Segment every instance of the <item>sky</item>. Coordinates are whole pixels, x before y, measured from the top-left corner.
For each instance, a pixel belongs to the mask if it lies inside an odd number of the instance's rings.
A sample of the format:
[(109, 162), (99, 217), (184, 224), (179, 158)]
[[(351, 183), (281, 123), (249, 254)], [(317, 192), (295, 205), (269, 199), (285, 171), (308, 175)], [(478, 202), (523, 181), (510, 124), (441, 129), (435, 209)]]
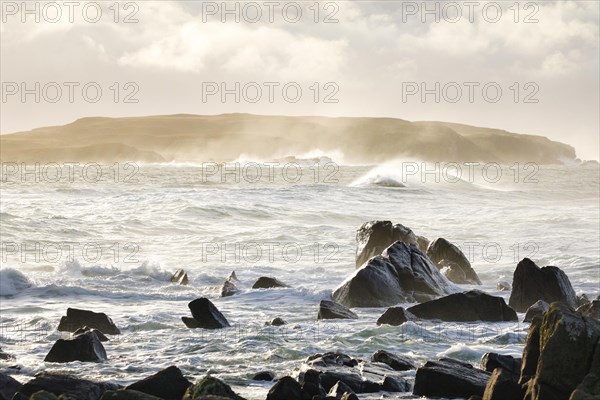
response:
[(1, 1), (0, 73), (2, 84), (0, 132), (4, 134), (52, 125), (62, 125), (87, 116), (132, 116), (166, 114), (215, 114), (239, 112), (280, 115), (371, 116), (456, 122), (544, 136), (573, 145), (581, 159), (600, 159), (599, 1), (492, 2), (328, 1), (215, 1), (121, 1), (71, 2)]

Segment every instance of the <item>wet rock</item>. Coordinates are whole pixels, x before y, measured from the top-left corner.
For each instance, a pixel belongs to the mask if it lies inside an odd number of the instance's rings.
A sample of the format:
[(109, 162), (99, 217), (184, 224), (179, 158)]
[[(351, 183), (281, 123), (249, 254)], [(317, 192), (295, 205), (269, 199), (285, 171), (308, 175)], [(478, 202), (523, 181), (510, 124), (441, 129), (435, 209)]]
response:
[(201, 381), (188, 388), (183, 397), (183, 400), (201, 400), (205, 399), (209, 396), (218, 396), (226, 399), (237, 400), (244, 400), (243, 398), (235, 393), (228, 384), (217, 378), (216, 378), (209, 375), (204, 377)]
[(80, 328), (74, 332), (73, 331), (73, 336), (77, 336), (88, 332), (92, 332), (95, 333), (98, 338), (101, 342), (105, 342), (109, 340), (106, 335), (104, 335), (101, 331), (86, 326), (81, 328)]
[(257, 381), (273, 381), (275, 378), (275, 374), (269, 371), (262, 371), (257, 373), (250, 379)]
[(260, 277), (254, 284), (251, 289), (258, 289), (279, 288), (285, 288), (289, 287), (288, 285), (277, 279), (273, 277)]
[(319, 307), (317, 319), (319, 320), (326, 319), (356, 319), (359, 317), (348, 308), (336, 302), (328, 300), (321, 300)]
[(178, 269), (172, 276), (170, 280), (172, 282), (177, 283), (181, 285), (188, 285), (189, 281), (187, 273), (182, 269)]
[(509, 355), (503, 355), (496, 353), (485, 353), (482, 357), (480, 364), (480, 368), (488, 372), (493, 372), (497, 368), (501, 368), (509, 372), (518, 378), (520, 374), (521, 370), (522, 358), (515, 358)]
[(507, 400), (512, 399), (519, 400), (523, 398), (524, 394), (524, 390), (517, 382), (513, 373), (502, 368), (496, 368), (493, 372), (486, 386), (483, 396), (483, 400)]
[(239, 293), (240, 291), (232, 281), (228, 280), (223, 283), (223, 285), (221, 289), (221, 297), (227, 297), (232, 296)]
[(467, 398), (472, 395), (483, 396), (487, 382), (490, 376), (489, 372), (479, 370), (474, 368), (469, 364), (450, 359), (442, 359), (438, 361), (429, 361), (422, 367), (417, 370), (413, 392), (414, 395), (421, 396), (455, 398)]
[(104, 313), (98, 313), (87, 310), (68, 308), (67, 311), (67, 315), (62, 317), (57, 330), (61, 331), (74, 332), (83, 327), (87, 327), (99, 330), (105, 334), (112, 335), (116, 335), (120, 334), (120, 331), (109, 317)]
[(539, 300), (543, 300), (549, 304), (556, 301), (566, 304), (573, 308), (577, 308), (577, 297), (566, 274), (558, 268), (553, 266), (549, 266), (542, 268), (538, 267), (534, 262), (527, 258), (519, 262), (513, 276), (512, 290), (509, 301), (509, 305), (518, 312), (525, 312), (528, 308)]
[(183, 375), (180, 369), (175, 366), (171, 366), (128, 386), (125, 389), (137, 391), (168, 400), (173, 399), (181, 399), (190, 385), (192, 384)]
[(123, 390), (111, 391), (107, 391), (102, 395), (101, 400), (161, 400), (161, 398), (149, 394), (134, 390), (122, 389)]
[(406, 310), (402, 307), (390, 307), (381, 315), (377, 321), (377, 325), (381, 325), (385, 324), (395, 326), (401, 325), (405, 322), (410, 321), (415, 321), (419, 319), (416, 316)]
[(583, 305), (590, 303), (590, 299), (588, 297), (585, 293), (583, 293), (577, 296), (577, 304), (580, 308)]
[(76, 361), (89, 362), (102, 362), (107, 360), (106, 352), (97, 335), (93, 332), (87, 332), (70, 339), (58, 339), (54, 344), (44, 359), (45, 362), (63, 363)]
[(408, 357), (399, 355), (383, 350), (378, 350), (371, 356), (371, 361), (383, 363), (387, 365), (396, 371), (402, 371), (416, 369), (416, 367), (412, 359)]
[(239, 279), (238, 279), (235, 271), (232, 271), (229, 276), (228, 276), (226, 280), (229, 281), (239, 281)]
[(457, 263), (445, 260), (441, 260), (437, 265), (441, 273), (452, 282), (459, 284), (470, 284), (473, 283), (469, 281), (466, 274), (462, 268)]
[(88, 400), (99, 400), (106, 390), (118, 390), (118, 385), (107, 383), (103, 383), (77, 378), (71, 376), (45, 372), (43, 372), (36, 375), (34, 378), (23, 385), (13, 398), (13, 400), (29, 400), (30, 396), (37, 392), (44, 390), (57, 396), (64, 395), (67, 399)]
[(518, 321), (516, 312), (507, 306), (503, 298), (493, 296), (477, 290), (473, 290), (466, 292), (453, 294), (408, 308), (408, 311), (420, 318), (425, 319), (438, 319), (444, 321), (464, 322), (477, 321), (488, 321), (492, 322), (513, 321)]
[(504, 291), (510, 291), (512, 288), (509, 282), (503, 281), (497, 283), (497, 290)]
[(343, 395), (347, 393), (354, 394), (354, 392), (349, 386), (345, 384), (341, 381), (338, 381), (331, 389), (327, 395), (333, 397), (338, 400), (342, 398)]
[(386, 307), (393, 306), (401, 302), (425, 301), (438, 296), (454, 292), (459, 289), (448, 281), (425, 255), (415, 246), (398, 241), (386, 249), (381, 256), (377, 256), (371, 259), (344, 281), (333, 293), (334, 300), (348, 307)]
[(593, 300), (593, 301), (583, 305), (578, 308), (577, 311), (578, 312), (587, 317), (593, 318), (599, 320), (600, 320), (600, 300)]
[(286, 376), (277, 381), (277, 382), (269, 391), (267, 395), (267, 400), (302, 400), (302, 389), (300, 385), (296, 380), (289, 376)]
[(17, 393), (22, 386), (20, 382), (16, 380), (9, 375), (0, 372), (0, 400), (11, 400), (16, 393)]
[(0, 348), (0, 360), (10, 360), (14, 359), (14, 356), (10, 354), (6, 353)]
[(189, 303), (188, 306), (190, 308), (193, 318), (182, 317), (182, 320), (188, 328), (220, 329), (221, 328), (230, 327), (230, 324), (224, 316), (208, 298), (199, 298)]
[(277, 317), (270, 321), (265, 323), (265, 325), (272, 326), (281, 326), (286, 324), (286, 323), (282, 318), (278, 317)]
[(542, 300), (538, 300), (537, 302), (532, 305), (527, 309), (526, 314), (524, 318), (524, 322), (532, 322), (535, 317), (537, 316), (542, 317), (549, 308), (549, 304), (546, 302)]
[(360, 267), (372, 257), (381, 255), (385, 249), (397, 241), (401, 241), (405, 243), (417, 245), (419, 241), (411, 229), (399, 224), (393, 226), (391, 221), (371, 221), (365, 223), (357, 230), (356, 239), (357, 246), (356, 253), (356, 268)]
[(402, 379), (394, 378), (389, 376), (385, 376), (382, 385), (382, 390), (389, 392), (406, 392), (410, 391), (410, 384), (406, 380)]
[(302, 393), (302, 397), (311, 399), (315, 397), (322, 398), (326, 398), (327, 394), (325, 390), (322, 386), (320, 382), (319, 372), (315, 370), (308, 370), (303, 373)]
[[(470, 262), (459, 248), (444, 238), (438, 238), (429, 244), (426, 255), (441, 268), (449, 264), (454, 272), (446, 276), (453, 282), (461, 284), (470, 284), (481, 285), (481, 282), (478, 276), (471, 266)], [(458, 273), (462, 270), (462, 274)]]

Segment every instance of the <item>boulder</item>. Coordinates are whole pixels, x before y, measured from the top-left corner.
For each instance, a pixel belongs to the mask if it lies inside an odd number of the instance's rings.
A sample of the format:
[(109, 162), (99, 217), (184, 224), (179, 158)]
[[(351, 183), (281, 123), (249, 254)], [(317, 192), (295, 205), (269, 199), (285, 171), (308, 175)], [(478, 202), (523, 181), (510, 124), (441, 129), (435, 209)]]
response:
[(236, 286), (231, 280), (226, 280), (223, 284), (222, 288), (221, 289), (221, 297), (227, 297), (232, 296), (239, 293), (240, 291)]
[(161, 400), (161, 398), (149, 394), (134, 390), (120, 389), (122, 390), (108, 391), (102, 395), (101, 400)]
[(86, 400), (99, 400), (106, 390), (117, 390), (119, 386), (109, 383), (101, 383), (60, 374), (45, 372), (41, 372), (32, 379), (23, 385), (13, 398), (13, 400), (28, 400), (35, 393), (43, 390), (58, 396), (63, 395), (69, 399)]
[(86, 326), (81, 328), (80, 328), (74, 332), (73, 331), (73, 336), (77, 336), (88, 332), (92, 332), (95, 333), (98, 338), (101, 342), (105, 342), (109, 340), (106, 335), (104, 335), (101, 331)]
[(89, 362), (102, 362), (107, 360), (106, 352), (97, 335), (93, 332), (87, 332), (70, 339), (58, 339), (54, 344), (46, 356), (44, 360), (46, 362), (63, 363), (76, 361)]
[(415, 321), (419, 319), (413, 314), (409, 312), (402, 307), (390, 307), (379, 317), (377, 321), (377, 325), (381, 325), (385, 324), (388, 325), (397, 326), (401, 325), (405, 322), (410, 321)]
[(573, 308), (577, 308), (577, 297), (566, 274), (558, 268), (553, 266), (549, 266), (541, 268), (528, 258), (524, 258), (518, 264), (513, 276), (512, 290), (509, 301), (509, 305), (518, 312), (525, 312), (528, 308), (539, 300), (543, 300), (549, 304), (556, 301), (564, 303)]
[(170, 280), (172, 282), (177, 283), (181, 285), (188, 285), (189, 281), (187, 273), (182, 269), (178, 269), (172, 276)]
[(391, 221), (371, 221), (365, 223), (357, 230), (356, 239), (357, 248), (356, 251), (356, 268), (360, 267), (371, 258), (382, 254), (384, 250), (397, 241), (401, 241), (408, 244), (418, 245), (418, 239), (411, 229), (399, 224), (393, 226)]
[(438, 238), (429, 244), (426, 255), (441, 268), (446, 266), (450, 266), (447, 277), (455, 283), (481, 285), (481, 282), (478, 276), (471, 266), (470, 262), (459, 248), (444, 238)]
[(436, 319), (444, 321), (464, 322), (481, 321), (499, 322), (506, 321), (518, 321), (517, 315), (515, 311), (507, 306), (503, 298), (493, 296), (477, 290), (474, 290), (466, 292), (453, 294), (408, 308), (409, 312), (422, 319)]
[(243, 398), (235, 393), (228, 384), (217, 378), (207, 375), (203, 379), (187, 389), (182, 399), (185, 400), (202, 400), (208, 398), (208, 396), (216, 396), (227, 399), (236, 400), (244, 400)]
[(120, 331), (109, 317), (104, 313), (98, 313), (87, 310), (68, 308), (67, 311), (67, 315), (62, 317), (57, 330), (61, 331), (74, 332), (83, 327), (87, 327), (99, 330), (105, 334), (112, 335), (116, 335), (120, 334)]
[(480, 368), (488, 372), (493, 372), (496, 368), (501, 368), (509, 372), (518, 378), (521, 370), (522, 358), (515, 358), (509, 355), (503, 355), (496, 353), (485, 353), (482, 357), (480, 364)]
[(277, 382), (269, 391), (266, 398), (268, 400), (302, 400), (302, 389), (300, 384), (296, 380), (289, 376), (286, 376), (277, 381)]
[(188, 306), (190, 308), (193, 318), (182, 317), (183, 322), (190, 328), (219, 329), (231, 326), (224, 316), (208, 298), (199, 298), (189, 303)]
[(9, 375), (0, 372), (0, 400), (11, 400), (16, 393), (17, 393), (22, 386), (20, 382), (16, 380)]
[(281, 287), (285, 288), (289, 287), (288, 285), (273, 277), (260, 277), (254, 284), (251, 289), (260, 289), (277, 288)]
[(549, 304), (542, 300), (538, 300), (537, 302), (530, 306), (527, 310), (524, 318), (524, 322), (532, 322), (536, 316), (542, 317), (549, 308)]
[(578, 308), (577, 311), (578, 312), (587, 317), (594, 318), (598, 320), (600, 320), (600, 300), (593, 300), (593, 301), (583, 305)]
[(275, 374), (269, 371), (262, 371), (257, 373), (250, 379), (257, 381), (273, 381), (275, 378)]
[(458, 288), (448, 281), (425, 255), (415, 246), (398, 241), (385, 249), (382, 255), (372, 258), (343, 282), (333, 293), (334, 300), (348, 307), (389, 307), (402, 302), (425, 301), (438, 296), (458, 291)]
[(321, 300), (319, 307), (317, 318), (318, 320), (327, 319), (356, 319), (359, 317), (348, 308), (336, 302), (328, 300)]
[(428, 246), (429, 248), (430, 240), (423, 236), (417, 236), (417, 246), (421, 252), (426, 253)]
[(422, 396), (452, 398), (467, 398), (472, 395), (483, 396), (490, 373), (476, 369), (470, 364), (465, 363), (458, 361), (444, 358), (437, 361), (429, 361), (422, 367), (417, 370), (413, 391), (413, 395)]
[(344, 394), (349, 393), (354, 393), (354, 391), (347, 385), (341, 381), (338, 381), (330, 390), (328, 394), (328, 396), (334, 397), (337, 400), (341, 399)]
[(522, 385), (526, 384), (536, 373), (540, 351), (540, 330), (543, 318), (540, 316), (535, 316), (532, 321), (527, 334), (523, 351), (521, 371), (519, 380), (519, 384)]
[(272, 320), (265, 323), (265, 325), (270, 326), (281, 326), (286, 324), (285, 320), (279, 317), (277, 317)]
[(389, 376), (385, 376), (382, 385), (382, 390), (389, 392), (406, 392), (410, 391), (410, 384), (406, 380), (402, 379), (394, 378)]
[(184, 377), (180, 369), (175, 366), (171, 366), (132, 384), (126, 387), (127, 390), (133, 390), (168, 400), (173, 399), (181, 399), (190, 385), (191, 387), (191, 382)]
[(486, 386), (483, 396), (483, 400), (508, 400), (512, 399), (519, 400), (523, 398), (525, 392), (515, 379), (515, 375), (509, 371), (502, 368), (496, 368), (493, 372)]
[(319, 372), (315, 370), (308, 370), (303, 374), (302, 393), (302, 398), (311, 399), (316, 397), (319, 398), (324, 398), (327, 396), (327, 392), (325, 390), (322, 386), (320, 382)]
[(378, 350), (371, 356), (371, 361), (383, 363), (387, 365), (396, 371), (403, 371), (417, 369), (412, 359), (408, 357), (402, 356), (383, 350)]

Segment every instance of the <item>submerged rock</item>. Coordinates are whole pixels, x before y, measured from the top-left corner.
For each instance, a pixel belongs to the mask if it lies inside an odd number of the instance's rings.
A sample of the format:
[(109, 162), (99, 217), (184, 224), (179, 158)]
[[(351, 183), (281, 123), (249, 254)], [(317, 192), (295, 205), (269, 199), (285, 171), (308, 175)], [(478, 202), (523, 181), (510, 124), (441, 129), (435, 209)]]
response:
[(36, 375), (34, 378), (23, 385), (13, 398), (13, 400), (28, 400), (35, 393), (43, 390), (58, 396), (63, 395), (68, 399), (87, 400), (99, 400), (106, 390), (117, 390), (118, 386), (111, 383), (103, 383), (77, 378), (71, 376), (45, 372), (43, 372)]
[(193, 318), (182, 317), (182, 319), (188, 328), (220, 329), (221, 328), (230, 327), (230, 324), (224, 316), (208, 298), (199, 298), (189, 303), (188, 306), (190, 308)]
[(251, 289), (261, 289), (276, 288), (281, 287), (285, 288), (289, 287), (288, 285), (273, 277), (260, 277), (254, 284)]
[(138, 391), (161, 398), (169, 400), (174, 399), (181, 399), (190, 385), (192, 384), (183, 375), (180, 369), (175, 366), (171, 366), (128, 386), (125, 389)]
[(106, 352), (97, 335), (93, 332), (87, 332), (70, 339), (58, 339), (54, 344), (44, 359), (45, 362), (63, 363), (76, 361), (89, 362), (102, 362), (107, 360)]
[(466, 292), (453, 294), (408, 308), (408, 311), (420, 318), (425, 319), (438, 319), (444, 321), (462, 322), (479, 321), (501, 322), (504, 321), (518, 321), (517, 315), (515, 311), (507, 306), (503, 298), (492, 296), (477, 290), (473, 290)]
[(302, 387), (296, 380), (289, 376), (286, 376), (277, 381), (277, 382), (269, 391), (267, 395), (267, 400), (302, 400)]
[(356, 319), (359, 317), (348, 308), (336, 302), (328, 300), (321, 300), (319, 307), (317, 318), (318, 320), (327, 319)]
[(447, 267), (448, 271), (446, 275), (452, 282), (462, 284), (467, 284), (482, 285), (478, 276), (471, 266), (470, 262), (459, 248), (444, 238), (438, 238), (429, 244), (427, 251), (427, 256), (441, 268)]
[(356, 268), (360, 267), (371, 258), (382, 254), (384, 250), (397, 241), (400, 241), (409, 244), (418, 245), (418, 239), (411, 229), (399, 224), (393, 226), (391, 221), (371, 221), (365, 223), (357, 230), (356, 239), (357, 246), (356, 253)]
[(420, 396), (454, 398), (467, 398), (473, 395), (483, 396), (487, 382), (490, 376), (490, 372), (475, 369), (472, 365), (458, 361), (444, 358), (437, 361), (429, 361), (422, 367), (417, 370), (413, 392), (414, 395)]
[(120, 331), (109, 317), (104, 313), (98, 313), (87, 310), (68, 308), (67, 311), (67, 315), (62, 317), (57, 330), (61, 331), (74, 332), (83, 327), (87, 327), (100, 330), (103, 334), (116, 335), (120, 334)]
[(15, 394), (19, 391), (22, 386), (20, 382), (16, 380), (9, 375), (0, 372), (0, 400), (11, 400)]
[(286, 324), (286, 323), (282, 318), (278, 317), (277, 317), (272, 320), (265, 323), (265, 325), (272, 326), (281, 326)]
[(389, 352), (384, 350), (378, 350), (371, 356), (371, 361), (384, 363), (394, 370), (397, 371), (402, 371), (416, 369), (416, 367), (412, 359), (408, 357), (395, 354)]
[(189, 387), (185, 393), (182, 400), (199, 400), (208, 399), (213, 396), (220, 398), (235, 400), (243, 400), (245, 399), (235, 393), (228, 384), (217, 378), (207, 375), (200, 381), (192, 386)]
[(493, 372), (486, 386), (483, 396), (483, 400), (507, 400), (511, 399), (520, 400), (523, 398), (525, 392), (515, 379), (515, 375), (508, 371), (502, 368), (496, 368)]
[(85, 326), (73, 332), (73, 336), (77, 336), (88, 332), (92, 332), (95, 333), (98, 338), (101, 342), (105, 342), (110, 340), (100, 331), (86, 326)]
[(573, 308), (577, 308), (577, 297), (566, 274), (558, 268), (553, 266), (549, 266), (542, 268), (538, 267), (534, 262), (527, 258), (519, 262), (513, 276), (513, 289), (510, 296), (509, 305), (518, 312), (525, 312), (528, 308), (539, 300), (543, 300), (549, 304), (556, 301), (561, 302)]
[(170, 280), (172, 282), (177, 283), (181, 285), (188, 285), (189, 281), (187, 273), (182, 269), (178, 269), (172, 276)]
[(387, 324), (388, 325), (397, 326), (401, 325), (405, 322), (410, 321), (415, 321), (419, 319), (413, 314), (406, 310), (402, 307), (390, 307), (380, 316), (376, 323), (379, 325)]
[(535, 317), (542, 317), (547, 312), (549, 308), (549, 304), (543, 300), (539, 300), (527, 309), (526, 314), (524, 318), (524, 322), (532, 322)]
[(600, 320), (600, 300), (593, 300), (593, 301), (583, 305), (578, 308), (577, 311), (578, 312), (585, 316), (599, 320)]

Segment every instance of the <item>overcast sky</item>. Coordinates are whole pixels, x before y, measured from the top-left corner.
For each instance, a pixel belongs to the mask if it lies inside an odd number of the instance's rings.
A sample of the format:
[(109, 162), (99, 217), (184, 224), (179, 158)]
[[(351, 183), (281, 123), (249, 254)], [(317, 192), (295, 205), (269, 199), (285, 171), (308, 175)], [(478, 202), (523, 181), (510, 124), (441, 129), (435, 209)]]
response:
[[(264, 114), (352, 116), (385, 116), (413, 120), (450, 121), (541, 135), (573, 145), (582, 159), (599, 159), (599, 1), (521, 2), (517, 8), (513, 2), (474, 2), (438, 3), (440, 21), (435, 23), (435, 3), (427, 3), (433, 14), (426, 14), (422, 2), (360, 1), (280, 2), (276, 7), (267, 2), (240, 2), (227, 2), (229, 9), (239, 8), (239, 23), (233, 14), (224, 15), (222, 2), (162, 1), (122, 2), (117, 15), (112, 1), (68, 6), (65, 2), (39, 3), (40, 17), (23, 12), (22, 2), (2, 1), (1, 52), (2, 107), (0, 131), (8, 133), (44, 126), (64, 124), (86, 116), (128, 116), (183, 113), (202, 114), (245, 112)], [(241, 97), (237, 103), (234, 95), (209, 94), (223, 82), (232, 90), (239, 81)], [(432, 90), (424, 99), (416, 91), (426, 87)], [(40, 101), (36, 104), (35, 83), (40, 82)], [(34, 11), (37, 2), (29, 1), (27, 6)], [(23, 87), (33, 91), (21, 98)], [(257, 100), (257, 87), (261, 88), (263, 97)], [(98, 87), (103, 91), (101, 97), (94, 94)], [(263, 19), (254, 23), (259, 10)], [(56, 87), (62, 88), (61, 96), (57, 98)], [(94, 22), (101, 3), (99, 21)], [(440, 84), (436, 103), (436, 82)], [(303, 14), (297, 17), (298, 3)], [(503, 5), (499, 17), (497, 4)]]

